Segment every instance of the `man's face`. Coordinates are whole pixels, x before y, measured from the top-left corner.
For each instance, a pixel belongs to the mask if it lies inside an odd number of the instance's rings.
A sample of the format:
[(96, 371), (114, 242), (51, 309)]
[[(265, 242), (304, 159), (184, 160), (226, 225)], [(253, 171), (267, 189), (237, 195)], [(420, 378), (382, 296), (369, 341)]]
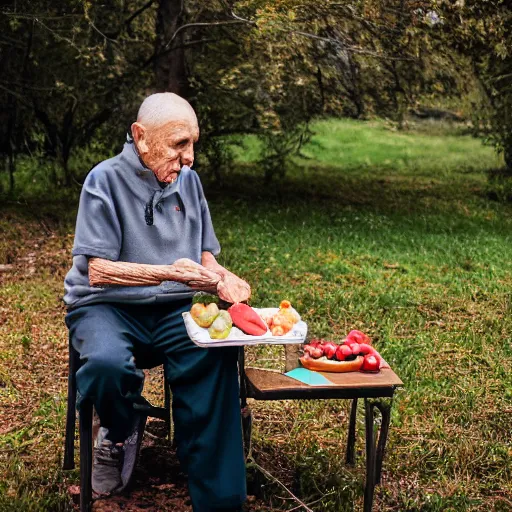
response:
[(172, 121), (160, 127), (147, 129), (139, 123), (134, 123), (132, 130), (139, 153), (146, 166), (154, 172), (158, 180), (162, 182), (171, 183), (177, 179), (183, 165), (192, 166), (194, 159), (194, 144), (199, 138), (199, 128), (195, 119), (186, 119), (179, 121)]

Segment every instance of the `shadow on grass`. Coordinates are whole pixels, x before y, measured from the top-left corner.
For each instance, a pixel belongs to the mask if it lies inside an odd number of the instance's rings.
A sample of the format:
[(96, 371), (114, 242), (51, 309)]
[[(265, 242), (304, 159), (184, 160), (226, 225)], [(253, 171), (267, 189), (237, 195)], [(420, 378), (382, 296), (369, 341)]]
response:
[[(507, 211), (512, 211), (511, 205), (498, 204), (487, 200), (484, 175), (433, 178), (422, 176), (391, 174), (385, 177), (377, 177), (372, 174), (347, 175), (334, 168), (325, 166), (296, 168), (293, 174), (282, 177), (276, 177), (273, 183), (264, 186), (263, 179), (254, 166), (247, 165), (234, 172), (227, 173), (221, 184), (209, 181), (205, 187), (207, 196), (215, 213), (220, 212), (221, 217), (231, 214), (233, 219), (239, 217), (246, 221), (267, 219), (290, 228), (303, 225), (316, 225), (320, 229), (335, 229), (346, 218), (360, 220), (372, 217), (389, 223), (389, 228), (422, 234), (445, 233), (466, 235), (476, 230), (484, 230), (505, 236), (511, 228)], [(358, 229), (359, 235), (365, 236), (364, 222)], [(495, 221), (497, 217), (503, 219), (499, 222)]]
[[(238, 165), (237, 171), (231, 171), (223, 176), (222, 182), (218, 183), (208, 180), (206, 188), (209, 197), (228, 199), (261, 204), (266, 207), (276, 205), (292, 205), (304, 202), (315, 206), (319, 205), (326, 209), (351, 206), (355, 208), (370, 208), (374, 211), (382, 213), (420, 211), (425, 209), (425, 201), (446, 201), (480, 199), (484, 197), (483, 192), (484, 176), (480, 179), (436, 177), (420, 175), (395, 173), (391, 171), (374, 169), (362, 169), (356, 174), (353, 168), (350, 173), (345, 173), (339, 169), (324, 165), (295, 167), (293, 173), (289, 173), (283, 177), (276, 176), (271, 183), (265, 185), (263, 176), (254, 165)], [(446, 211), (441, 203), (434, 209), (438, 211)], [(428, 210), (433, 211), (429, 203)]]
[[(434, 213), (453, 213), (453, 203), (459, 201), (470, 202), (486, 199), (485, 174), (468, 171), (452, 171), (450, 175), (423, 174), (412, 171), (405, 173), (382, 167), (354, 167), (343, 169), (319, 163), (314, 165), (296, 165), (283, 176), (275, 176), (271, 183), (265, 183), (263, 173), (255, 164), (237, 163), (236, 168), (224, 171), (221, 182), (216, 182), (211, 174), (201, 175), (208, 198), (220, 202), (247, 203), (252, 207), (265, 210), (277, 207), (291, 207), (303, 205), (328, 211), (343, 208), (361, 209), (385, 214)], [(74, 223), (80, 190), (75, 188), (66, 190), (49, 191), (47, 195), (2, 201), (2, 210), (7, 210), (3, 220), (13, 220), (13, 211), (17, 217), (45, 219), (54, 225)]]

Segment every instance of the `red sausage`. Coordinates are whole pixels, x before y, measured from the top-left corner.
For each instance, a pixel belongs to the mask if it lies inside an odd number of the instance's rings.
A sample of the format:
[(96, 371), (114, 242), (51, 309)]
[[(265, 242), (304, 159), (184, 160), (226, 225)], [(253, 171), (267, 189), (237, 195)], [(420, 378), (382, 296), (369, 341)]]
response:
[(248, 305), (242, 303), (238, 303), (231, 306), (228, 310), (233, 322), (233, 324), (247, 334), (257, 336), (264, 335), (268, 329), (267, 325), (259, 315)]

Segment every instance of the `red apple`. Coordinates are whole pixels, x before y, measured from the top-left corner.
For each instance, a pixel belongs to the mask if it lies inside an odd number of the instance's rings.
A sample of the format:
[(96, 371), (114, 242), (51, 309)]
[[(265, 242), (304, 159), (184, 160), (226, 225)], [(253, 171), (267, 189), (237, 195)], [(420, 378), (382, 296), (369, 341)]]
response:
[(303, 350), (304, 352), (304, 354), (308, 354), (311, 355), (313, 350), (317, 347), (315, 347), (309, 344), (308, 344), (306, 345), (305, 345)]
[(352, 343), (346, 343), (346, 345), (348, 345), (352, 351), (353, 354), (357, 356), (360, 352), (360, 347), (359, 343), (354, 343), (354, 342)]
[(337, 347), (336, 354), (336, 359), (339, 361), (343, 361), (348, 357), (352, 355), (353, 355), (351, 348), (347, 345), (341, 345)]
[(360, 354), (365, 355), (370, 354), (374, 354), (376, 353), (375, 349), (371, 346), (365, 343), (361, 343), (363, 344), (359, 344)]
[(329, 359), (333, 359), (336, 353), (338, 346), (333, 342), (325, 342), (322, 347), (324, 352), (324, 355)]
[(362, 367), (361, 368), (362, 371), (373, 372), (378, 372), (380, 368), (380, 358), (374, 354), (367, 354), (369, 355), (365, 355)]
[(361, 344), (362, 343), (371, 344), (371, 341), (369, 337), (364, 333), (358, 330), (353, 330), (351, 331), (350, 331), (346, 338), (346, 343), (348, 344), (357, 343)]
[(324, 354), (323, 348), (322, 348), (319, 346), (315, 347), (314, 347), (311, 353), (311, 357), (312, 357), (315, 359), (317, 359), (323, 356)]

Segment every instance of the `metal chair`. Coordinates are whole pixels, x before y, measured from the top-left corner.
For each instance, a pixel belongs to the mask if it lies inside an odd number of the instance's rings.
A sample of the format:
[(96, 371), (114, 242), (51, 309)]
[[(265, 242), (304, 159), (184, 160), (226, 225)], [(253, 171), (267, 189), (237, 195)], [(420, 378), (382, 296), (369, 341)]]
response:
[[(92, 402), (86, 400), (81, 403), (79, 418), (80, 467), (80, 512), (89, 512), (92, 508), (92, 492), (91, 479), (93, 459), (92, 455), (93, 441), (93, 407)], [(76, 373), (80, 367), (80, 355), (69, 343), (69, 365), (67, 410), (65, 436), (65, 446), (63, 464), (63, 470), (69, 470), (74, 469), (74, 449), (76, 418), (76, 397), (77, 393), (76, 382)], [(164, 372), (164, 407), (155, 407), (150, 405), (141, 412), (141, 416), (163, 419), (166, 423), (166, 429), (169, 434), (171, 425), (171, 410), (170, 406), (171, 400), (170, 389)], [(132, 469), (127, 477), (128, 482), (131, 478)], [(140, 439), (144, 433), (140, 432)]]

